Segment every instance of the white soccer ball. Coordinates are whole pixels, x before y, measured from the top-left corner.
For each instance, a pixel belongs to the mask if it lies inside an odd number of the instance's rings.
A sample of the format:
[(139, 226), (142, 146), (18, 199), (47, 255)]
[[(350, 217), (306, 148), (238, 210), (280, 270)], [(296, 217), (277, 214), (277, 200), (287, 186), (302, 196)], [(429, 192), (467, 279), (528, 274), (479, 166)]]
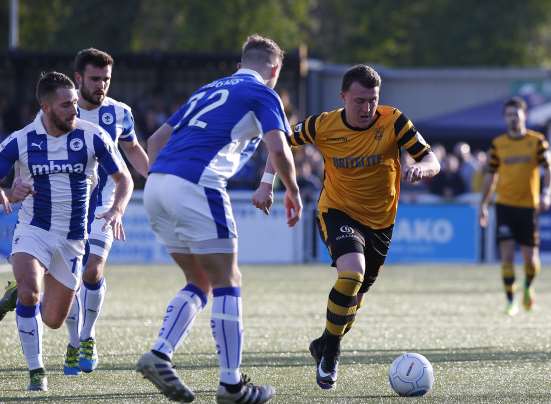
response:
[(433, 366), (424, 356), (417, 353), (404, 353), (396, 358), (391, 365), (389, 371), (389, 381), (392, 388), (395, 392), (401, 396), (422, 396), (431, 390), (434, 382)]

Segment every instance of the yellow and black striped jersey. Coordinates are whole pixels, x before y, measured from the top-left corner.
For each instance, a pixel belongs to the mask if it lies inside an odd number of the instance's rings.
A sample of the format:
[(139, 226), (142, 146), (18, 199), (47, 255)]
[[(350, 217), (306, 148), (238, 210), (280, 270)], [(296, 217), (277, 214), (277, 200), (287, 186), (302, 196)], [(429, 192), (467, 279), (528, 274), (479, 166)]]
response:
[(512, 137), (506, 133), (495, 138), (492, 142), (489, 154), (489, 172), (498, 174), (496, 193), (496, 203), (518, 207), (535, 208), (539, 206), (540, 182), (539, 166), (549, 166), (549, 145), (543, 134), (527, 129), (526, 135), (519, 138)]
[(340, 210), (359, 222), (373, 229), (383, 229), (393, 224), (395, 220), (399, 195), (401, 170), (400, 165), (400, 149), (404, 148), (417, 162), (429, 151), (429, 146), (407, 117), (397, 109), (389, 106), (378, 105), (375, 121), (366, 129), (353, 128), (347, 124), (344, 109), (340, 109), (310, 116), (295, 126), (289, 142), (293, 146), (299, 146), (307, 143), (314, 144), (323, 156), (325, 168), (323, 188), (318, 202), (318, 211), (323, 212), (331, 208)]

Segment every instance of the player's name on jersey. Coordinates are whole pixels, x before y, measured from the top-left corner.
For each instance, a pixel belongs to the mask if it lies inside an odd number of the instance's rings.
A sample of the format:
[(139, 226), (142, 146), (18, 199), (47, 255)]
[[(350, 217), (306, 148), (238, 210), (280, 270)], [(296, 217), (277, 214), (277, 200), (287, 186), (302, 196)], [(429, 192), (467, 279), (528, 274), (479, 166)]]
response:
[(201, 88), (208, 88), (226, 86), (235, 85), (243, 81), (242, 79), (234, 78), (232, 79), (222, 80), (213, 82), (206, 85)]

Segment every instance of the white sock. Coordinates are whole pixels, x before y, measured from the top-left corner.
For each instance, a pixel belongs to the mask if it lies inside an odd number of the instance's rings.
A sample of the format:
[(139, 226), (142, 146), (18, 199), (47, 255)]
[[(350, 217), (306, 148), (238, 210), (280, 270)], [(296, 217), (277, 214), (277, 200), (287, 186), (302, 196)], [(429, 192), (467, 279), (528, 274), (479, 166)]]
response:
[(69, 339), (69, 343), (72, 347), (77, 348), (80, 346), (80, 336), (82, 325), (81, 305), (80, 290), (77, 290), (74, 297), (69, 313), (65, 321), (67, 327)]
[(213, 336), (215, 340), (219, 359), (220, 373), (220, 382), (228, 384), (235, 384), (240, 382), (241, 377), (240, 372), (240, 368), (242, 353), (243, 333), (242, 310), (240, 291), (240, 287), (226, 287), (213, 289), (213, 303), (211, 321), (211, 327)]
[(30, 371), (31, 370), (44, 367), (42, 356), (42, 345), (43, 325), (40, 310), (40, 305), (28, 306), (23, 305), (17, 301), (16, 310), (16, 321), (23, 352)]
[(82, 329), (80, 335), (80, 340), (83, 341), (91, 338), (95, 338), (95, 325), (99, 316), (105, 298), (106, 288), (106, 282), (104, 277), (96, 284), (89, 284), (83, 281), (81, 288), (81, 299), (82, 307), (81, 311), (83, 319), (82, 320)]
[(201, 289), (192, 284), (189, 284), (177, 293), (177, 294), (168, 304), (164, 320), (157, 339), (153, 346), (152, 350), (158, 351), (166, 355), (171, 358), (176, 350), (181, 344), (191, 329), (195, 318), (198, 312), (203, 309), (207, 302), (207, 297)]

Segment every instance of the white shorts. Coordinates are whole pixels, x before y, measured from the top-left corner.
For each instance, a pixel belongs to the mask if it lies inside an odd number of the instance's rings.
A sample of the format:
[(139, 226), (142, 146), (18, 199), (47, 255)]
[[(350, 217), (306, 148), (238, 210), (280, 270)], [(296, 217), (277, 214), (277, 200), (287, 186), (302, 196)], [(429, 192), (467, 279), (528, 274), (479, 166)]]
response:
[[(105, 219), (98, 219), (94, 217), (92, 222), (88, 240), (90, 247), (90, 253), (101, 257), (106, 259), (109, 254), (114, 238), (112, 228), (110, 226), (103, 230), (102, 229), (105, 224)], [(108, 209), (99, 210), (99, 212), (97, 208), (95, 214), (102, 213)]]
[(152, 173), (148, 177), (144, 191), (144, 204), (152, 229), (167, 248), (170, 253), (198, 254), (237, 253), (237, 232), (229, 197), (226, 191), (202, 187), (177, 176), (166, 174)]
[(77, 290), (79, 286), (82, 272), (82, 261), (85, 250), (85, 240), (69, 240), (59, 235), (42, 229), (35, 226), (23, 224), (17, 224), (14, 233), (11, 254), (23, 252), (33, 256), (46, 268), (47, 272), (59, 282), (70, 289)]

